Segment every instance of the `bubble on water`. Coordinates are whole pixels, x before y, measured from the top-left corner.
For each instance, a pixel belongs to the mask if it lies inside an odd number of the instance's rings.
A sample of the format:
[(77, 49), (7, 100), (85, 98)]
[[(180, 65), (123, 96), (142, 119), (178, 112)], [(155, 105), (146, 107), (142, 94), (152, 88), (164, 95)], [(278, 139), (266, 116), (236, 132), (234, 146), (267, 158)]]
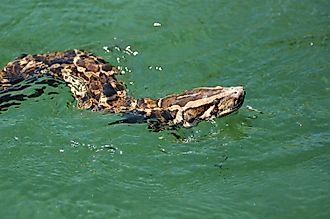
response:
[(72, 140), (69, 142), (71, 143), (71, 147), (77, 147), (81, 144), (79, 142)]
[(153, 25), (155, 27), (161, 27), (161, 23), (159, 22), (154, 22)]
[(156, 66), (155, 69), (159, 71), (162, 71), (164, 69), (160, 66)]
[(103, 46), (103, 48), (106, 52), (110, 53), (109, 47), (105, 46)]
[(124, 51), (126, 54), (135, 56), (139, 54), (139, 52), (138, 51), (134, 51), (132, 50), (130, 45), (126, 46), (126, 48), (124, 50)]

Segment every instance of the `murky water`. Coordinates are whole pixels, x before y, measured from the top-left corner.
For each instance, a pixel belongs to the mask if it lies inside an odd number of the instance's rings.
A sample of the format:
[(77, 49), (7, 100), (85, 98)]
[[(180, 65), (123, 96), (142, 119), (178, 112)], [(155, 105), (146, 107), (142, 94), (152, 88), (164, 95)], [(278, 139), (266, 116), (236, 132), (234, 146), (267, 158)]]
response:
[[(329, 1), (190, 1), (51, 1), (26, 0), (16, 1), (2, 0), (0, 19), (1, 67), (21, 53), (37, 53), (74, 48), (83, 48), (95, 53), (122, 67), (125, 72), (121, 79), (127, 82), (131, 94), (137, 97), (157, 97), (199, 86), (230, 85), (245, 85), (247, 92), (246, 101), (239, 113), (211, 122), (203, 122), (191, 129), (184, 129), (177, 131), (185, 140), (179, 141), (168, 131), (157, 133), (149, 132), (145, 124), (108, 126), (109, 121), (114, 121), (119, 116), (81, 111), (76, 108), (68, 88), (61, 84), (58, 88), (48, 87), (43, 96), (25, 101), (19, 107), (12, 107), (0, 114), (0, 218), (7, 218), (328, 218), (330, 214), (330, 127), (329, 123), (330, 69), (330, 5)], [(123, 51), (108, 53), (103, 47), (117, 47), (125, 50), (128, 46), (136, 53), (129, 55)], [(262, 112), (250, 111), (246, 106), (250, 106)], [(35, 87), (22, 92), (32, 92)]]

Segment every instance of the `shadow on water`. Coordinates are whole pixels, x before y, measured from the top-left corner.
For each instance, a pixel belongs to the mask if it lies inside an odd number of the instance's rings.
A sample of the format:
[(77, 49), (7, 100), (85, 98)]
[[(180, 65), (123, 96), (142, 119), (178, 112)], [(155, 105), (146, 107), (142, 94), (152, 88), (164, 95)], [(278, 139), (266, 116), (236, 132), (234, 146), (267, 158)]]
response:
[(49, 87), (56, 88), (60, 87), (59, 86), (65, 84), (62, 82), (49, 77), (42, 77), (40, 78), (33, 78), (26, 80), (14, 85), (8, 89), (0, 91), (0, 114), (6, 111), (11, 107), (18, 108), (25, 101), (29, 101), (33, 100), (38, 103), (38, 98), (44, 94), (47, 95), (47, 98), (52, 99), (52, 96), (60, 93), (54, 89), (50, 92)]

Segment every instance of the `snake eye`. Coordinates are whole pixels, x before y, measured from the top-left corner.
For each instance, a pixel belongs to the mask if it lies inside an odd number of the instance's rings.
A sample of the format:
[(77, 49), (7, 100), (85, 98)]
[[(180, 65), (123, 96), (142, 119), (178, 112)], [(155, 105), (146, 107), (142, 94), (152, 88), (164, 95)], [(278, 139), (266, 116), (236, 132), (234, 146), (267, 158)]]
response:
[(218, 105), (220, 102), (220, 100), (218, 99), (214, 99), (216, 100), (213, 100), (212, 104), (214, 105)]

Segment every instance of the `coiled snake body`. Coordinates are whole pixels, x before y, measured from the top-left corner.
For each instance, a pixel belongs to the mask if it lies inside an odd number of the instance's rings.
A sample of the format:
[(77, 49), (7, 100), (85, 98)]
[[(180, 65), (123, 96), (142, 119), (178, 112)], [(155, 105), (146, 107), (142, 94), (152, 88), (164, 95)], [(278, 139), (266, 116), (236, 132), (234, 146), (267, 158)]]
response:
[[(85, 51), (76, 49), (62, 52), (54, 52), (45, 54), (29, 55), (23, 55), (8, 63), (0, 72), (0, 94), (5, 95), (14, 86), (22, 81), (40, 77), (47, 75), (66, 82), (77, 102), (78, 109), (88, 109), (94, 111), (108, 111), (114, 113), (123, 113), (123, 118), (120, 122), (134, 123), (139, 122), (147, 122), (150, 128), (157, 131), (165, 128), (182, 126), (189, 127), (196, 124), (202, 120), (207, 120), (229, 114), (239, 109), (244, 102), (245, 92), (242, 86), (234, 87), (201, 87), (186, 91), (180, 94), (174, 94), (159, 99), (143, 98), (137, 99), (128, 95), (126, 87), (124, 83), (116, 79), (116, 75), (120, 73), (116, 68), (103, 59)], [(0, 108), (1, 106), (1, 95), (0, 97)]]

